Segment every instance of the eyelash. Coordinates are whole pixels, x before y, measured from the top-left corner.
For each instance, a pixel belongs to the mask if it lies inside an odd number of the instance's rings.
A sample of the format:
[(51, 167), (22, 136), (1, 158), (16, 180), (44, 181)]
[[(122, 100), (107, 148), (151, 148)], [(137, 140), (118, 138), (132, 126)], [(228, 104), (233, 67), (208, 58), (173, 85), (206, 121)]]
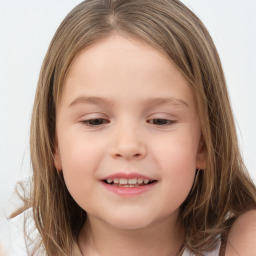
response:
[(91, 127), (103, 125), (103, 123), (99, 124), (94, 125), (96, 124), (90, 124), (90, 122), (92, 122), (96, 120), (107, 121), (106, 123), (108, 123), (110, 122), (106, 119), (100, 118), (96, 118), (94, 119), (90, 119), (81, 121), (81, 123), (87, 126), (91, 126)]
[[(175, 120), (171, 120), (162, 118), (154, 118), (156, 119), (151, 119), (148, 121), (146, 122), (151, 123), (150, 121), (154, 121), (153, 122), (154, 125), (164, 126), (171, 125), (177, 122), (173, 121)], [(165, 121), (163, 122), (168, 122), (164, 124), (160, 124), (158, 123), (159, 124), (154, 123), (155, 120), (162, 122)]]
[[(96, 118), (94, 119), (90, 119), (81, 121), (81, 123), (85, 125), (85, 126), (94, 127), (103, 125), (110, 122), (106, 119), (100, 118)], [(159, 118), (155, 118), (147, 121), (147, 123), (148, 123), (159, 126), (166, 126), (171, 125), (176, 123), (176, 121), (167, 119)], [(96, 121), (97, 119), (97, 123), (92, 124), (91, 122), (92, 122)], [(153, 121), (156, 121), (157, 119), (158, 123), (157, 123)], [(100, 123), (98, 122), (99, 120), (101, 121)], [(164, 124), (162, 123), (165, 122)], [(160, 124), (159, 122), (160, 120)], [(151, 122), (152, 121), (154, 122)]]

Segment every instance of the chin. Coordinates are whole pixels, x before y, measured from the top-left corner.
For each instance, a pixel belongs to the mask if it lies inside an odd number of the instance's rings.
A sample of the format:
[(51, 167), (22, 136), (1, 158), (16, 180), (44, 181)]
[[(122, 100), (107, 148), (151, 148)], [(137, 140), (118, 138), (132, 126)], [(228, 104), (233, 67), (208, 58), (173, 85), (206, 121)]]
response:
[(121, 220), (117, 221), (112, 224), (112, 226), (119, 229), (128, 230), (136, 230), (144, 228), (150, 225), (150, 222), (146, 222), (141, 220), (135, 220), (129, 219), (131, 220), (124, 220), (126, 221)]
[(108, 223), (111, 226), (115, 228), (120, 229), (132, 230), (144, 228), (148, 226), (152, 223), (152, 219), (151, 221), (148, 215), (146, 218), (146, 216), (142, 214), (138, 214), (134, 213), (135, 214), (126, 213), (128, 214), (121, 214), (119, 215), (115, 214), (113, 215), (108, 219), (107, 220), (105, 215), (104, 220), (104, 221)]

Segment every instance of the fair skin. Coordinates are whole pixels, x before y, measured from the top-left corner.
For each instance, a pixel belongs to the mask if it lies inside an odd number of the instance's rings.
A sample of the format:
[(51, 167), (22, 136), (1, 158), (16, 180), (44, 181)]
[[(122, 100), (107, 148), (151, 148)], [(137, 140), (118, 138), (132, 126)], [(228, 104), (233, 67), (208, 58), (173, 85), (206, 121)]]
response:
[(6, 254), (4, 249), (0, 243), (0, 256), (7, 256), (7, 254)]
[[(151, 46), (137, 39), (115, 35), (102, 40), (80, 52), (73, 63), (65, 81), (61, 99), (57, 107), (56, 124), (57, 143), (55, 155), (55, 165), (58, 170), (62, 170), (68, 190), (79, 206), (87, 212), (88, 218), (79, 235), (78, 242), (82, 255), (93, 256), (133, 255), (137, 256), (173, 255), (177, 254), (184, 238), (184, 231), (177, 223), (179, 207), (186, 198), (192, 186), (196, 168), (204, 169), (206, 164), (201, 137), (201, 128), (190, 85), (167, 57)], [(102, 179), (121, 172), (124, 174), (135, 173), (146, 176), (155, 181), (149, 190), (137, 195), (123, 196), (107, 189)], [(227, 256), (234, 255), (231, 250), (227, 247)]]
[[(77, 56), (65, 81), (60, 104), (58, 104), (56, 126), (58, 143), (55, 155), (57, 169), (62, 170), (67, 187), (75, 201), (87, 212), (89, 228), (83, 227), (79, 237), (79, 246), (82, 254), (87, 256), (102, 255), (106, 256), (119, 255), (143, 255), (147, 256), (164, 255), (175, 255), (181, 246), (183, 238), (183, 231), (177, 223), (177, 219), (179, 207), (186, 198), (192, 186), (196, 168), (204, 169), (205, 161), (202, 149), (200, 123), (195, 106), (193, 94), (188, 83), (172, 63), (164, 55), (147, 44), (138, 40), (119, 36), (111, 36), (84, 50)], [(157, 181), (151, 189), (139, 195), (127, 197), (123, 197), (108, 190), (103, 186), (102, 178), (120, 172), (126, 173), (135, 172)]]
[(238, 218), (232, 226), (229, 234), (227, 243), (225, 256), (255, 256), (256, 254), (256, 210), (252, 210), (245, 213), (238, 217)]

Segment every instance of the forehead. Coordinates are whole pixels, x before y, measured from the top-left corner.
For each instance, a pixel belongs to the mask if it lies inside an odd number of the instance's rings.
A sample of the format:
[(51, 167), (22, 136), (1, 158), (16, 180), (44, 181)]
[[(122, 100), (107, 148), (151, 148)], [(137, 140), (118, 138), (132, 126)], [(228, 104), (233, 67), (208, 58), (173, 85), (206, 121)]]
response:
[[(66, 80), (74, 78), (77, 75), (85, 72), (90, 69), (90, 73), (94, 71), (98, 72), (103, 69), (106, 73), (111, 71), (117, 75), (122, 67), (126, 74), (134, 70), (142, 72), (153, 70), (161, 70), (161, 72), (169, 72), (171, 68), (177, 74), (176, 77), (183, 78), (180, 72), (176, 68), (170, 59), (168, 59), (166, 55), (147, 43), (140, 39), (129, 37), (125, 37), (117, 35), (112, 35), (99, 41), (81, 51), (76, 57), (67, 76)], [(118, 69), (114, 69), (117, 65)]]
[(143, 94), (144, 97), (161, 96), (165, 96), (167, 91), (172, 92), (173, 96), (177, 98), (185, 97), (187, 101), (191, 101), (193, 97), (189, 83), (187, 81), (172, 62), (161, 52), (145, 42), (141, 40), (129, 37), (125, 37), (117, 35), (113, 35), (100, 41), (81, 51), (76, 57), (65, 80), (63, 93), (65, 98), (72, 95), (77, 97), (79, 93), (89, 94), (88, 96), (100, 96), (105, 97), (106, 95), (117, 96), (125, 95), (127, 99), (135, 91), (139, 94)]

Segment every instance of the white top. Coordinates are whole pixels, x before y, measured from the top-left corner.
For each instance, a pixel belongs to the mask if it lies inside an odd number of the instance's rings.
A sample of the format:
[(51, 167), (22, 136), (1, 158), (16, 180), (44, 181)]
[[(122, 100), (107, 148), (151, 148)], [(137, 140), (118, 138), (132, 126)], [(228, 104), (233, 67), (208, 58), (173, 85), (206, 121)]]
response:
[[(219, 256), (220, 246), (220, 241), (219, 244), (216, 250), (213, 251), (208, 253), (205, 253), (201, 256)], [(194, 254), (188, 251), (190, 250), (186, 249), (182, 255), (183, 256), (194, 256)]]

